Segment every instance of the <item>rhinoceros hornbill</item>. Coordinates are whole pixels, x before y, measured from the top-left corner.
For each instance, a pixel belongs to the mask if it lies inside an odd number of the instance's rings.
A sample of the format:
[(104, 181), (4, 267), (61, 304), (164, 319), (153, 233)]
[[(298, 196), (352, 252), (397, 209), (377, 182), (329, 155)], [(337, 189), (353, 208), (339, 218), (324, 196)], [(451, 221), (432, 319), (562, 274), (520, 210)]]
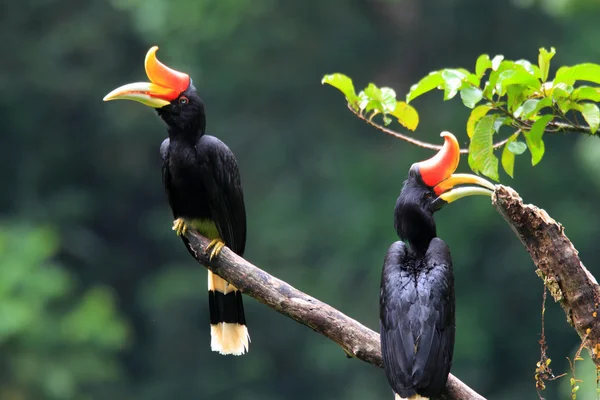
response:
[[(203, 103), (188, 74), (171, 69), (156, 59), (158, 47), (154, 46), (148, 52), (145, 59), (145, 71), (150, 82), (131, 83), (117, 88), (104, 97), (104, 101), (120, 99), (133, 100), (154, 108), (168, 128), (168, 138), (164, 140), (160, 148), (163, 182), (175, 220), (173, 228), (182, 239), (190, 252), (189, 244), (184, 234), (189, 227), (195, 229), (212, 241), (208, 249), (211, 261), (226, 246), (239, 255), (243, 256), (246, 239), (246, 217), (242, 186), (236, 158), (229, 148), (218, 138), (206, 134), (206, 117)], [(208, 282), (211, 335), (211, 349), (222, 354), (242, 355), (249, 348), (249, 336), (245, 319), (241, 293), (231, 284), (209, 271)]]
[[(432, 159), (413, 164), (395, 205), (394, 218), (394, 227), (401, 240), (392, 244), (386, 254), (382, 274), (380, 296), (380, 334), (385, 373), (396, 397), (412, 399), (435, 398), (441, 394), (446, 385), (452, 362), (455, 334), (455, 310), (454, 281), (451, 256), (448, 246), (437, 235), (433, 214), (443, 206), (465, 196), (474, 195), (491, 196), (494, 185), (478, 176), (467, 174), (453, 174), (459, 165), (460, 151), (456, 138), (447, 131), (440, 135), (446, 140), (442, 148)], [(459, 187), (454, 186), (469, 183), (481, 186)]]

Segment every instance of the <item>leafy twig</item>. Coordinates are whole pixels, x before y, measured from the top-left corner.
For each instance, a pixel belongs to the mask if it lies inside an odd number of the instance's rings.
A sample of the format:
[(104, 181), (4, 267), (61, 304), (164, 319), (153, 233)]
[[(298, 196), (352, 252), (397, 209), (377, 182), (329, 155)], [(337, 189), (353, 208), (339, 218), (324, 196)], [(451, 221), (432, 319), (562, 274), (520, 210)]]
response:
[[(366, 117), (358, 111), (357, 111), (348, 103), (348, 109), (356, 115), (360, 119), (364, 121), (368, 124), (381, 131), (389, 135), (405, 141), (419, 147), (434, 150), (440, 150), (442, 146), (418, 140), (411, 137), (392, 130), (384, 126), (372, 121), (371, 119)], [(494, 150), (506, 144), (509, 138), (507, 138), (492, 145)], [(462, 154), (466, 154), (470, 153), (468, 149), (461, 149), (460, 152)]]

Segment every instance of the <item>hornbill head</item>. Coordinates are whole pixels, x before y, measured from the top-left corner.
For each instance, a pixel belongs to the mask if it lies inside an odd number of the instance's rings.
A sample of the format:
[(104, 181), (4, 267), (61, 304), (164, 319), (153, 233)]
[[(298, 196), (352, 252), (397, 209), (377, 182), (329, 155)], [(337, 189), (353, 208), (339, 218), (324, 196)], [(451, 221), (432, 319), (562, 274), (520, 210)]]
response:
[(171, 127), (181, 130), (204, 130), (205, 121), (203, 103), (196, 90), (189, 75), (175, 70), (166, 66), (157, 59), (156, 54), (158, 47), (154, 46), (146, 53), (145, 64), (145, 71), (150, 82), (137, 82), (124, 85), (113, 90), (104, 97), (103, 101), (118, 100), (133, 100), (154, 108), (162, 119)]
[[(437, 211), (447, 204), (467, 196), (478, 195), (491, 196), (495, 188), (494, 184), (478, 176), (471, 174), (456, 174), (454, 173), (458, 166), (460, 158), (460, 148), (457, 140), (454, 135), (448, 132), (443, 132), (439, 135), (445, 139), (444, 145), (436, 155), (429, 159), (412, 165), (410, 171), (410, 175), (417, 175), (425, 186), (434, 192), (431, 204), (433, 211)], [(478, 186), (465, 186), (457, 187), (457, 185), (473, 184)]]
[[(401, 238), (426, 243), (437, 234), (433, 218), (433, 213), (447, 204), (467, 196), (476, 195), (491, 196), (496, 187), (490, 182), (473, 174), (453, 174), (458, 166), (460, 158), (460, 150), (458, 142), (454, 135), (448, 132), (442, 132), (441, 135), (445, 140), (444, 144), (440, 151), (430, 159), (413, 164), (410, 169), (408, 177), (397, 201), (395, 211), (395, 228)], [(456, 186), (465, 184), (471, 184), (477, 186)]]

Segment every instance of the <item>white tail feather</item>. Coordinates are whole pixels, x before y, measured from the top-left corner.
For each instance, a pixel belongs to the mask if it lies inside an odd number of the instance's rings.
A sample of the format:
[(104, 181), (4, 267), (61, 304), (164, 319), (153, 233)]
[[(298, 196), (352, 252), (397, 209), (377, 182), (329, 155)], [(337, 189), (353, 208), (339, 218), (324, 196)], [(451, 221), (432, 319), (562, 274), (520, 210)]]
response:
[(211, 350), (224, 355), (243, 355), (248, 351), (250, 339), (248, 331), (246, 326), (235, 323), (220, 323), (216, 325), (211, 325)]

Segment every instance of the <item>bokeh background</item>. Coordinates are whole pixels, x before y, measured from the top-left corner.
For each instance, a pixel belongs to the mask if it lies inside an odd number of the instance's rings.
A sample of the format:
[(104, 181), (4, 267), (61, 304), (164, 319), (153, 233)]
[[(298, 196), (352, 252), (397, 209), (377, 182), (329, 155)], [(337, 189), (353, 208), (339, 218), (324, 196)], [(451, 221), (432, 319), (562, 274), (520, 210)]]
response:
[[(320, 83), (323, 74), (343, 71), (354, 79), (358, 89), (374, 83), (395, 88), (401, 98), (419, 78), (440, 67), (473, 67), (479, 53), (536, 60), (539, 46), (558, 48), (552, 65), (600, 61), (600, 4), (593, 0), (302, 0), (87, 0), (26, 0), (0, 3), (0, 130), (0, 400), (342, 399), (392, 399), (383, 371), (356, 360), (348, 360), (337, 345), (246, 297), (245, 303), (252, 343), (248, 356), (226, 358), (210, 352), (205, 269), (194, 261), (171, 230), (172, 219), (161, 184), (159, 146), (167, 131), (153, 111), (134, 102), (102, 103), (102, 96), (123, 83), (145, 80), (143, 58), (150, 45), (160, 45), (159, 58), (171, 66), (190, 73), (206, 103), (208, 131), (224, 140), (237, 155), (244, 184), (248, 217), (247, 259), (275, 275), (377, 330), (379, 281), (384, 254), (395, 237), (392, 211), (410, 164), (433, 154), (386, 136), (364, 124), (347, 111), (342, 94)], [(539, 349), (542, 286), (528, 255), (511, 230), (483, 197), (461, 200), (437, 214), (438, 234), (449, 244), (454, 258), (457, 296), (457, 340), (452, 372), (489, 399), (537, 399), (533, 377)], [(514, 181), (503, 174), (501, 179), (562, 223), (590, 271), (599, 275), (597, 198), (600, 194), (600, 141), (571, 134), (546, 136), (546, 157), (533, 169), (528, 154), (518, 157)], [(414, 136), (435, 143), (441, 130), (451, 130), (466, 144), (465, 124), (468, 113), (458, 99), (444, 103), (440, 91), (415, 100), (422, 122)], [(554, 373), (568, 372), (567, 356), (572, 357), (580, 342), (558, 305), (549, 298), (545, 324)], [(586, 353), (586, 361), (577, 363), (577, 377), (584, 379), (577, 399), (595, 399), (595, 377)], [(571, 389), (567, 377), (548, 384), (546, 399), (568, 399)], [(464, 158), (459, 171), (469, 171)]]

